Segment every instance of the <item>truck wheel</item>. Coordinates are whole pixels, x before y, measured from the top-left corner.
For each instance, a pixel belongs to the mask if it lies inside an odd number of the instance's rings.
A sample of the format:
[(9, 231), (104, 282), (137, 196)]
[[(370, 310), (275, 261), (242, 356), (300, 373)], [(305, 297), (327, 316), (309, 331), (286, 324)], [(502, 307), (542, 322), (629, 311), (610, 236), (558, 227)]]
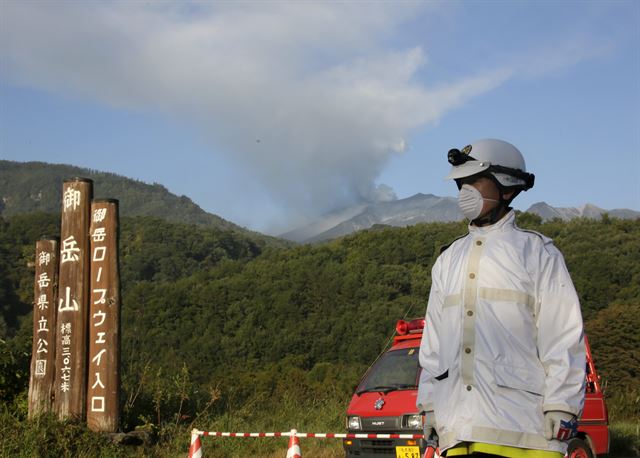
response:
[(594, 458), (593, 454), (590, 448), (587, 443), (583, 440), (579, 438), (575, 438), (570, 440), (568, 445), (567, 452), (567, 458)]

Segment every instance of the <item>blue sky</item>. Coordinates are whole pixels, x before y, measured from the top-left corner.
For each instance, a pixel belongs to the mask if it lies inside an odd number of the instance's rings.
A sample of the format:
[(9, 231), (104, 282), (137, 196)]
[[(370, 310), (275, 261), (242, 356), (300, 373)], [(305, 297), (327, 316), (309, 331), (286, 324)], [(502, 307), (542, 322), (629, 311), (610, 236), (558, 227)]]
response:
[(640, 210), (640, 2), (635, 1), (299, 2), (220, 2), (28, 1), (4, 0), (0, 5), (0, 159), (73, 164), (164, 185), (172, 192), (189, 197), (204, 209), (249, 228), (275, 234), (309, 221), (326, 212), (364, 201), (408, 197), (418, 192), (454, 196), (456, 186), (442, 179), (447, 174), (446, 151), (483, 137), (501, 138), (514, 144), (524, 153), (529, 171), (536, 173), (536, 187), (516, 198), (515, 207), (524, 210), (539, 200), (561, 208), (592, 203), (605, 209), (624, 208)]

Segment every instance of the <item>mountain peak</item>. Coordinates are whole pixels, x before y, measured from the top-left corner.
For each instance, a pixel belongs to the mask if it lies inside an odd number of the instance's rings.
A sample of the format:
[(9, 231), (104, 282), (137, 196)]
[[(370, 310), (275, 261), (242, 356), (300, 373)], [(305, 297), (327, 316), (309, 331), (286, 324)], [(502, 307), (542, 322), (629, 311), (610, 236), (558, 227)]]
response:
[[(217, 215), (206, 212), (186, 196), (178, 196), (168, 191), (166, 187), (157, 183), (149, 184), (112, 173), (99, 171), (63, 164), (52, 164), (41, 162), (20, 162), (0, 160), (0, 215), (4, 217), (31, 212), (60, 213), (62, 184), (66, 178), (80, 176), (94, 180), (94, 193), (96, 197), (108, 197), (118, 199), (120, 203), (119, 208), (120, 216), (150, 216), (178, 223), (194, 224), (242, 233), (264, 240), (268, 243), (276, 242), (275, 238), (245, 229)], [(280, 245), (284, 241), (276, 241)]]
[[(340, 237), (357, 231), (374, 227), (402, 227), (420, 223), (461, 221), (463, 217), (459, 210), (456, 197), (443, 197), (430, 194), (418, 193), (409, 197), (392, 201), (349, 207), (326, 215), (321, 219), (302, 228), (296, 229), (280, 236), (284, 238), (305, 243), (316, 242)], [(527, 212), (539, 215), (544, 220), (558, 218), (565, 220), (581, 217), (596, 219), (601, 218), (604, 213), (617, 218), (628, 219), (640, 218), (640, 212), (629, 210), (613, 210), (607, 211), (588, 203), (578, 208), (556, 208), (545, 202), (538, 202), (528, 207)]]
[[(419, 193), (407, 198), (350, 207), (330, 214), (321, 220), (281, 235), (281, 237), (302, 242), (314, 242), (332, 239), (375, 226), (389, 226), (402, 227), (425, 222), (439, 222), (458, 221), (463, 218), (457, 206), (457, 200), (453, 197), (441, 197), (430, 194)], [(327, 224), (328, 220), (332, 224)]]
[(544, 220), (548, 220), (558, 218), (567, 221), (574, 218), (581, 218), (600, 219), (605, 212), (610, 216), (622, 219), (633, 219), (640, 218), (640, 212), (627, 209), (621, 209), (605, 210), (593, 204), (587, 203), (579, 207), (553, 207), (545, 202), (537, 202), (529, 207), (526, 211), (532, 213), (539, 215)]

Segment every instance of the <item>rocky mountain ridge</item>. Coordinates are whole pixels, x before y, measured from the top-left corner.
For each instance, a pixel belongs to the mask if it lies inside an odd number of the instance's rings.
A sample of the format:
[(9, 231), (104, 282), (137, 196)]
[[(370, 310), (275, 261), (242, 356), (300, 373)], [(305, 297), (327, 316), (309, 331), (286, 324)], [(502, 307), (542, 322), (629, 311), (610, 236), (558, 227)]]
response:
[[(199, 224), (239, 232), (249, 232), (256, 236), (274, 241), (273, 237), (250, 231), (220, 217), (205, 211), (186, 196), (175, 196), (159, 183), (149, 184), (122, 176), (68, 165), (37, 162), (19, 162), (0, 160), (0, 216), (11, 216), (16, 214), (40, 211), (51, 213), (58, 213), (63, 179), (79, 176), (93, 179), (95, 197), (112, 197), (120, 200), (120, 212), (122, 216), (152, 216), (175, 222)], [(387, 226), (402, 227), (420, 223), (461, 221), (463, 217), (458, 208), (456, 198), (418, 193), (411, 197), (389, 201), (356, 205), (330, 213), (305, 226), (290, 231), (280, 235), (281, 239), (302, 243), (310, 243), (333, 239), (376, 226)], [(640, 219), (640, 212), (627, 209), (605, 210), (590, 204), (579, 207), (554, 207), (544, 202), (537, 202), (525, 211), (539, 215), (544, 220), (558, 218), (565, 220), (581, 217), (599, 219), (605, 212), (608, 216), (623, 219)]]
[[(456, 197), (441, 197), (430, 194), (423, 194), (419, 193), (408, 198), (353, 207), (329, 214), (313, 223), (301, 228), (283, 234), (279, 237), (303, 243), (309, 243), (332, 239), (375, 226), (384, 225), (398, 227), (403, 227), (419, 223), (460, 221), (464, 218), (458, 208)], [(627, 209), (619, 209), (607, 210), (588, 204), (581, 207), (554, 207), (544, 202), (539, 202), (530, 206), (525, 212), (536, 214), (544, 220), (558, 218), (567, 221), (574, 218), (584, 218), (599, 219), (605, 214), (611, 217), (623, 219), (633, 219), (640, 218), (640, 212)]]

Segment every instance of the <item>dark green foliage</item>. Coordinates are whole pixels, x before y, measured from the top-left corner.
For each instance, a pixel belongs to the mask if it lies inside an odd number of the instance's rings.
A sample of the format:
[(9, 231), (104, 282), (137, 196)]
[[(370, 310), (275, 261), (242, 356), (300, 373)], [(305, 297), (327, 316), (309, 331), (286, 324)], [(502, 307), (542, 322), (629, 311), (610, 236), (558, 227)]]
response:
[(59, 213), (61, 206), (62, 186), (64, 180), (76, 177), (88, 178), (94, 180), (94, 197), (99, 198), (109, 197), (120, 200), (120, 213), (125, 216), (133, 215), (162, 217), (177, 222), (213, 225), (224, 229), (240, 229), (224, 219), (206, 213), (185, 196), (179, 197), (172, 194), (163, 186), (158, 184), (151, 185), (117, 175), (68, 165), (29, 162), (25, 163), (1, 160), (0, 165), (0, 195), (5, 198), (4, 208), (0, 213), (4, 216), (40, 211), (50, 213)]
[(599, 222), (583, 219), (578, 219), (567, 223), (553, 221), (542, 226), (547, 233), (552, 234), (558, 247), (562, 250), (581, 300), (585, 321), (591, 320), (598, 311), (613, 303), (639, 304), (640, 300), (640, 221), (610, 219)]
[(224, 260), (249, 260), (261, 253), (263, 244), (246, 235), (218, 229), (192, 225), (171, 223), (157, 218), (145, 217), (141, 218), (123, 218), (120, 231), (120, 248), (121, 278), (125, 289), (140, 281), (157, 281), (161, 282), (174, 281), (201, 271), (205, 271), (215, 266)]
[[(175, 281), (201, 271), (205, 271), (225, 260), (249, 260), (260, 254), (265, 244), (249, 235), (204, 226), (170, 223), (164, 220), (150, 217), (132, 218), (122, 218), (120, 231), (121, 285), (124, 292), (141, 281)], [(33, 262), (35, 254), (35, 242), (43, 235), (59, 235), (60, 217), (54, 214), (37, 213), (15, 216), (7, 220), (0, 218), (0, 339), (15, 332), (20, 326), (19, 320), (30, 312), (33, 298)]]
[[(268, 250), (249, 263), (229, 262), (176, 282), (141, 283), (130, 289), (125, 298), (124, 322), (131, 325), (123, 333), (126, 352), (151, 356), (171, 366), (186, 358), (196, 380), (205, 381), (214, 371), (223, 373), (241, 361), (249, 365), (279, 361), (292, 353), (300, 356), (296, 364), (306, 370), (321, 362), (367, 364), (379, 354), (399, 317), (423, 315), (429, 286), (430, 266), (443, 243), (442, 228), (450, 229), (445, 238), (450, 239), (462, 228), (458, 225), (434, 225), (363, 233), (324, 245), (299, 247), (288, 250)], [(150, 330), (142, 339), (138, 329)], [(182, 349), (181, 354), (176, 354), (177, 347)]]
[(59, 422), (50, 415), (43, 416), (32, 422), (24, 421), (24, 417), (12, 415), (4, 405), (0, 410), (0, 456), (7, 457), (30, 457), (34, 456), (49, 457), (82, 457), (87, 458), (102, 457), (106, 458), (126, 456), (125, 451), (111, 444), (105, 435), (90, 432), (85, 425), (74, 421)]
[(639, 418), (637, 415), (634, 422), (617, 422), (610, 425), (610, 454), (607, 456), (632, 457), (636, 457), (640, 456), (640, 427)]
[(35, 255), (35, 245), (37, 240), (43, 236), (49, 237), (59, 235), (60, 218), (44, 213), (37, 213), (29, 215), (17, 215), (9, 222), (0, 218), (0, 339), (13, 334), (20, 326), (20, 318), (31, 312), (31, 305), (33, 298), (34, 277), (32, 268)]
[(185, 196), (177, 196), (171, 193), (163, 186), (157, 183), (149, 184), (114, 174), (67, 165), (36, 162), (19, 162), (0, 160), (0, 215), (6, 218), (16, 215), (37, 212), (59, 214), (61, 208), (63, 180), (78, 177), (93, 179), (94, 198), (111, 198), (119, 200), (120, 216), (146, 216), (159, 218), (176, 223), (195, 224), (231, 231), (241, 234), (249, 235), (261, 244), (273, 244), (279, 246), (289, 246), (288, 242), (244, 229), (216, 215), (206, 212)]
[[(174, 224), (151, 218), (123, 218), (121, 228), (123, 425), (128, 429), (140, 424), (178, 428), (209, 421), (228, 431), (239, 417), (250, 420), (255, 411), (276, 411), (282, 403), (307, 406), (327, 401), (340, 416), (360, 375), (387, 345), (397, 319), (423, 316), (430, 285), (430, 270), (442, 247), (467, 231), (463, 223), (425, 224), (404, 228), (377, 228), (323, 244), (289, 248), (265, 247), (250, 236), (192, 225)], [(610, 219), (541, 222), (535, 215), (519, 214), (520, 225), (549, 235), (562, 251), (581, 298), (586, 325), (597, 364), (607, 385), (611, 412), (615, 418), (633, 418), (638, 415), (637, 405), (627, 401), (637, 395), (637, 382), (640, 369), (637, 334), (640, 298), (640, 221)], [(22, 374), (29, 360), (25, 344), (30, 330), (29, 306), (33, 287), (33, 273), (28, 266), (39, 233), (57, 231), (56, 217), (40, 214), (0, 220), (0, 295), (8, 340), (1, 361), (10, 373)], [(8, 378), (4, 388), (5, 398), (18, 397), (27, 388), (24, 378)], [(264, 417), (263, 429), (270, 425)]]
[(29, 368), (31, 353), (31, 330), (28, 335), (25, 331), (9, 341), (0, 338), (0, 403), (7, 403), (11, 402), (22, 394), (24, 394), (29, 382)]
[(610, 404), (610, 415), (615, 418), (640, 418), (640, 335), (637, 331), (640, 327), (640, 300), (632, 304), (613, 304), (599, 312), (592, 320), (587, 323), (587, 330), (596, 364), (608, 397), (615, 401)]
[[(292, 354), (299, 355), (289, 363), (307, 371), (320, 362), (367, 365), (383, 348), (398, 318), (420, 316), (424, 313), (430, 281), (430, 268), (441, 247), (466, 230), (463, 224), (430, 224), (406, 228), (364, 232), (322, 245), (299, 247), (287, 250), (268, 250), (249, 263), (227, 262), (178, 282), (137, 285), (126, 299), (131, 329), (152, 329), (143, 340), (131, 334), (125, 341), (132, 345), (130, 352), (154, 357), (176, 371), (181, 361), (187, 361), (196, 381), (204, 382), (243, 365), (253, 367), (276, 362)], [(533, 216), (530, 227), (554, 235), (559, 248), (563, 251), (580, 294), (588, 333), (595, 315), (615, 303), (640, 303), (635, 279), (639, 276), (640, 223), (632, 221), (611, 220), (607, 223), (582, 220), (542, 224)], [(621, 377), (630, 369), (603, 364), (606, 376), (618, 390), (628, 385), (634, 377)], [(602, 351), (613, 353), (613, 348), (622, 348), (616, 338), (603, 331), (593, 349), (597, 359)], [(609, 256), (606, 265), (597, 261), (598, 254)], [(640, 364), (636, 357), (628, 366), (637, 370)], [(620, 330), (612, 326), (614, 336)]]

